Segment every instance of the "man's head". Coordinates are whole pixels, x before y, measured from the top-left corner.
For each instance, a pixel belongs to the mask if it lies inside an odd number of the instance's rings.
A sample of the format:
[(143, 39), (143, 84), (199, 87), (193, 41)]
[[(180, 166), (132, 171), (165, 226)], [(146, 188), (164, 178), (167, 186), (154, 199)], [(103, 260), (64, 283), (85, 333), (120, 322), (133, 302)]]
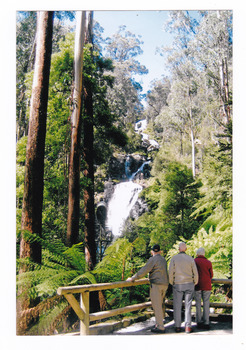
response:
[(198, 257), (200, 254), (201, 256), (205, 256), (205, 249), (201, 247), (201, 248), (198, 249), (196, 253)]
[(183, 242), (182, 241), (179, 245), (179, 251), (181, 252), (185, 252), (187, 249), (187, 247), (185, 243)]
[(151, 250), (152, 255), (159, 254), (160, 252), (160, 246), (158, 244), (154, 244)]

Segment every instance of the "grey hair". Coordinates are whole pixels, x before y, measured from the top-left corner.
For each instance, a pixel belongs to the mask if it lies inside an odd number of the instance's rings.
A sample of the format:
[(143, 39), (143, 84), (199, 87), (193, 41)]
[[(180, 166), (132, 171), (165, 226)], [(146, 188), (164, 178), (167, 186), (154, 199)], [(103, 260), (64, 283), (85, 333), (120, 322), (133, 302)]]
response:
[(196, 253), (198, 254), (196, 255), (200, 255), (205, 256), (205, 249), (201, 247), (201, 248), (198, 249)]
[(185, 251), (187, 248), (186, 244), (183, 242), (182, 241), (179, 245), (179, 250), (181, 251)]

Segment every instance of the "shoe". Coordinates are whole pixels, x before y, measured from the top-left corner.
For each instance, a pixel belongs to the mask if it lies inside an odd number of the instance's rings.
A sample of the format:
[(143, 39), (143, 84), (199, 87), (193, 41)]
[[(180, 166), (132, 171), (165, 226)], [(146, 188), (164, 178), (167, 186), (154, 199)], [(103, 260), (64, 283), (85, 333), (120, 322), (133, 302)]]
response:
[(181, 332), (181, 328), (179, 327), (175, 327), (175, 331), (176, 333), (180, 333)]
[(197, 323), (197, 327), (198, 329), (202, 329), (203, 327), (203, 323)]
[(153, 327), (151, 330), (151, 332), (156, 333), (160, 333), (158, 334), (162, 333), (165, 333), (165, 329), (160, 329), (156, 327)]
[(191, 327), (185, 327), (185, 332), (188, 333), (192, 333), (193, 331)]
[(203, 324), (202, 327), (203, 329), (208, 330), (210, 329), (210, 325), (208, 324)]

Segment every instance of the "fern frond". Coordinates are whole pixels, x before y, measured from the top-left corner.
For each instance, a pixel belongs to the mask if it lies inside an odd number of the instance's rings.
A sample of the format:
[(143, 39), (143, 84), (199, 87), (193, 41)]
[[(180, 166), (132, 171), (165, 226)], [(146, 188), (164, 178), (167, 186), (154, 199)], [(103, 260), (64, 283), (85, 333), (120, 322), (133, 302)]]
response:
[(45, 313), (41, 314), (39, 318), (39, 322), (37, 323), (32, 327), (30, 329), (28, 332), (28, 335), (41, 335), (39, 334), (47, 335), (51, 334), (52, 330), (54, 330), (54, 325), (58, 324), (57, 323), (57, 319), (60, 319), (61, 314), (66, 310), (67, 311), (68, 306), (66, 301), (62, 301), (52, 308), (45, 311)]
[(86, 284), (90, 283), (88, 284), (96, 284), (97, 282), (97, 281), (93, 273), (91, 272), (87, 272), (83, 274), (78, 276), (72, 280), (70, 281), (69, 285)]

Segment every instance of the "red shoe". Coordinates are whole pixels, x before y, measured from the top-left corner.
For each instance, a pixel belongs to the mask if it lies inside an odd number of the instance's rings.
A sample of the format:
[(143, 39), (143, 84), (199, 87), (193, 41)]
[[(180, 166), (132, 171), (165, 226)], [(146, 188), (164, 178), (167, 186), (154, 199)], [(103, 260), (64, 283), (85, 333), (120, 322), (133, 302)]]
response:
[(185, 327), (185, 332), (188, 333), (192, 333), (193, 331), (191, 327)]

